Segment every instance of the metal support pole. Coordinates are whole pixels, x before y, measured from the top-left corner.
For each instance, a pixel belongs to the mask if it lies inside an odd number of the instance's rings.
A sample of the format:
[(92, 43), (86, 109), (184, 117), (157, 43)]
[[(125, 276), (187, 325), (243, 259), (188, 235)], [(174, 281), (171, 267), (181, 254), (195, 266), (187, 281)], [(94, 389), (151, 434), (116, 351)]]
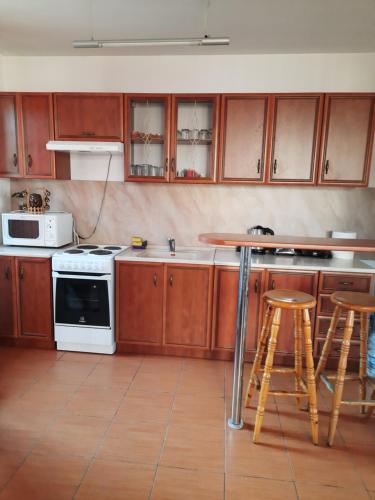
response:
[(237, 305), (236, 330), (233, 375), (231, 418), (227, 420), (229, 427), (240, 430), (243, 426), (243, 421), (241, 417), (242, 396), (243, 376), (243, 365), (245, 345), (247, 325), (248, 297), (249, 278), (251, 267), (251, 247), (241, 247)]

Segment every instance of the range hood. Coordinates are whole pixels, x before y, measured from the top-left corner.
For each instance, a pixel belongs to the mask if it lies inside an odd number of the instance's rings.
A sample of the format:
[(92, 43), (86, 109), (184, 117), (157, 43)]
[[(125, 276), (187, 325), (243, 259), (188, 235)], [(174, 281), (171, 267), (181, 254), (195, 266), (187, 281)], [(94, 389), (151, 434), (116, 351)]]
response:
[(46, 145), (46, 149), (51, 151), (72, 152), (97, 153), (104, 153), (121, 154), (124, 150), (124, 146), (122, 142), (105, 142), (83, 141), (48, 141)]

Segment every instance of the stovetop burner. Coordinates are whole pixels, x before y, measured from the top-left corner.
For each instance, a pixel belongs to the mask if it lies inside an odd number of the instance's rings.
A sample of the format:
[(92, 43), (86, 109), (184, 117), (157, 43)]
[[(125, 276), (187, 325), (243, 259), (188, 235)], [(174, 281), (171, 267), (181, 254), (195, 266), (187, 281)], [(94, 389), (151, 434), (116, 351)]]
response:
[(85, 250), (92, 250), (100, 248), (96, 245), (88, 244), (81, 244), (83, 245), (78, 245), (77, 248)]
[(100, 249), (96, 250), (93, 250), (89, 252), (90, 254), (97, 255), (108, 255), (112, 254), (112, 252), (108, 250)]
[(121, 247), (119, 246), (105, 246), (104, 249), (107, 250), (121, 250)]
[(71, 254), (79, 254), (84, 253), (84, 251), (79, 249), (72, 249), (64, 251), (64, 253)]

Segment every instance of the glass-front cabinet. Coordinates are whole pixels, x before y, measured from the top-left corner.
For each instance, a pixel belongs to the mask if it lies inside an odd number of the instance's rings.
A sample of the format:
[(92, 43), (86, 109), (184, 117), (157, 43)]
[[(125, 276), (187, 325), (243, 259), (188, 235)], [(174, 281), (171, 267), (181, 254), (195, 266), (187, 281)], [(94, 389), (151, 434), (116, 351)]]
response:
[(169, 174), (170, 109), (170, 95), (162, 95), (130, 94), (126, 96), (125, 105), (125, 171), (127, 180), (149, 182), (164, 182), (168, 180)]
[(215, 178), (216, 163), (217, 131), (219, 96), (215, 95), (172, 95), (172, 114), (171, 161), (170, 181), (175, 182), (214, 182)]

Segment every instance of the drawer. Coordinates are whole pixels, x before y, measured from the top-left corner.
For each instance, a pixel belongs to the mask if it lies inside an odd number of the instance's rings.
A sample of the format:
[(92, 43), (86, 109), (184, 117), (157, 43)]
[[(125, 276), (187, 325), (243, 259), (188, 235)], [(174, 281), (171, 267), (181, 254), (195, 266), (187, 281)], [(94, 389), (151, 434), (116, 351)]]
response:
[[(318, 298), (317, 311), (317, 315), (320, 316), (330, 316), (334, 313), (335, 304), (330, 300), (331, 294), (320, 294)], [(343, 309), (342, 307), (341, 315), (342, 319), (347, 317), (347, 310)], [(355, 312), (355, 318), (359, 320), (359, 313)]]
[[(353, 359), (359, 360), (360, 352), (360, 346), (358, 342), (353, 341), (351, 344), (348, 358)], [(340, 357), (341, 347), (341, 342), (336, 340), (335, 339), (332, 343), (330, 352), (329, 357), (336, 358)], [(316, 356), (320, 357), (324, 345), (325, 339), (316, 338), (316, 341), (314, 353)]]
[(320, 286), (320, 291), (324, 292), (343, 291), (345, 290), (350, 291), (365, 292), (369, 292), (371, 285), (371, 275), (353, 274), (329, 273), (321, 273)]
[[(316, 337), (325, 338), (328, 331), (331, 320), (330, 318), (324, 318), (318, 317), (317, 320), (316, 333)], [(344, 330), (345, 324), (345, 320), (339, 320), (336, 330), (335, 337), (342, 338)], [(360, 324), (357, 320), (354, 324), (352, 339), (359, 339), (360, 333)]]

